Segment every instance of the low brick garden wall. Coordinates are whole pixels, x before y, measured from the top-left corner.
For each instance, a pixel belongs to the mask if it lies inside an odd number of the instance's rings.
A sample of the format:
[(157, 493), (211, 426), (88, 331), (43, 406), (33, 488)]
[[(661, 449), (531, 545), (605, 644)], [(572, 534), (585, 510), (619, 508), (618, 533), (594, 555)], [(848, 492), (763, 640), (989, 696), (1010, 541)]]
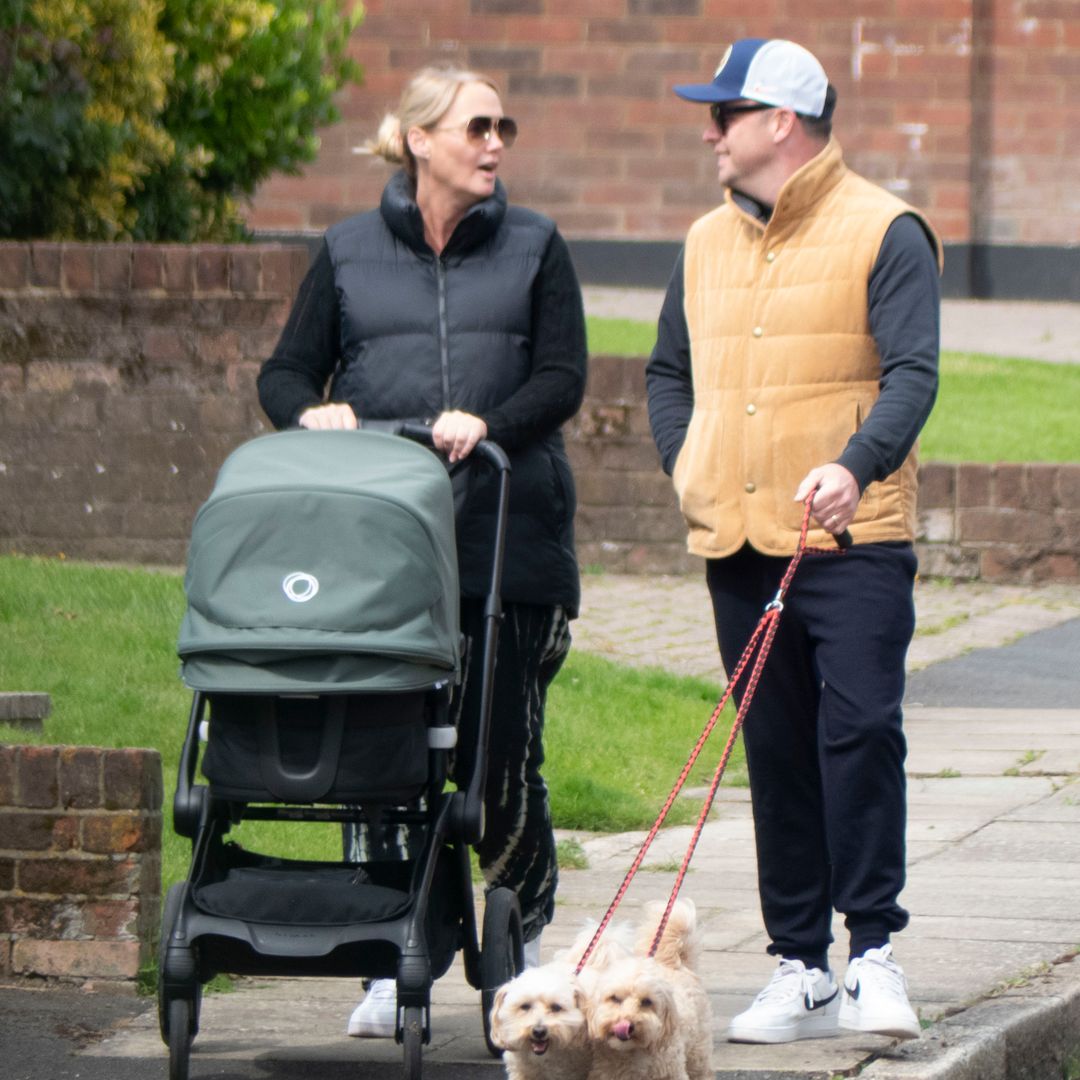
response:
[(48, 978), (132, 986), (140, 968), (151, 960), (160, 918), (161, 882), (162, 778), (160, 756), (156, 750), (0, 745), (0, 978)]
[[(1021, 583), (1080, 580), (1080, 464), (960, 464), (925, 462), (919, 468), (918, 547), (922, 575)], [(578, 546), (581, 563), (631, 573), (679, 573), (697, 569), (701, 562), (685, 553), (685, 532), (668, 477), (662, 475), (648, 429), (643, 362), (610, 357), (592, 358), (588, 394), (581, 412), (568, 427), (568, 439), (579, 493)]]

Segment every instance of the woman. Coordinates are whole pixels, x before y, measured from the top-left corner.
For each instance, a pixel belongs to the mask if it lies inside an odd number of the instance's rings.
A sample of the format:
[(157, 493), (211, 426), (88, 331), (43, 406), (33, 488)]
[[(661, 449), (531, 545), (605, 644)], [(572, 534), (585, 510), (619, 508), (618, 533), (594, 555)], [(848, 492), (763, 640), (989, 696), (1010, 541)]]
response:
[[(348, 219), (329, 229), (299, 293), (278, 345), (258, 376), (260, 402), (276, 427), (351, 429), (366, 420), (417, 418), (431, 421), (434, 444), (452, 463), (466, 458), (480, 439), (489, 438), (508, 451), (513, 468), (502, 596), (505, 614), (497, 654), (486, 805), (486, 833), (477, 853), (488, 888), (513, 887), (521, 903), (527, 959), (538, 960), (540, 932), (553, 916), (557, 869), (546, 787), (540, 773), (545, 695), (569, 648), (568, 620), (578, 612), (579, 582), (573, 543), (574, 487), (559, 427), (579, 409), (585, 385), (586, 349), (582, 300), (568, 250), (553, 221), (509, 204), (497, 170), (518, 132), (488, 78), (465, 70), (428, 68), (417, 73), (403, 93), (397, 114), (388, 115), (367, 150), (401, 166), (384, 190), (379, 208)], [(482, 600), (489, 581), (493, 487), (478, 469), (457, 527), (464, 634), (473, 641), (482, 639)], [(393, 1036), (396, 1009), (394, 981), (377, 979), (348, 1022), (350, 1035)], [(477, 720), (480, 649), (473, 649), (466, 666), (461, 745)]]

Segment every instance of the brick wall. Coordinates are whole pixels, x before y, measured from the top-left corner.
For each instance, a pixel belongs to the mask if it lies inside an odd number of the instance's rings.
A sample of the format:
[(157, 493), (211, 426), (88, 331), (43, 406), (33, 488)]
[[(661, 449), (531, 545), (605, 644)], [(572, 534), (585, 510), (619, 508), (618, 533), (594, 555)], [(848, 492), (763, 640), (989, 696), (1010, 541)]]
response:
[(271, 351), (308, 262), (305, 250), (293, 247), (18, 244), (4, 243), (0, 249), (0, 533), (30, 550), (65, 551), (85, 557), (176, 563), (183, 560), (192, 510), (203, 500), (220, 461), (237, 442), (264, 429), (253, 386), (260, 361)]
[(1075, 0), (760, 0), (751, 8), (735, 0), (366, 0), (367, 17), (355, 33), (353, 52), (365, 67), (365, 82), (342, 94), (343, 122), (323, 132), (320, 158), (299, 177), (276, 177), (259, 188), (249, 218), (257, 230), (318, 231), (349, 213), (375, 205), (387, 173), (384, 165), (353, 155), (352, 148), (371, 135), (415, 68), (444, 60), (489, 72), (503, 89), (507, 111), (518, 117), (523, 133), (502, 168), (513, 198), (553, 216), (569, 237), (680, 240), (690, 222), (719, 199), (712, 157), (700, 143), (701, 112), (673, 97), (673, 84), (707, 80), (729, 42), (745, 35), (794, 37), (818, 54), (841, 94), (835, 130), (854, 168), (925, 209), (947, 241), (1033, 245), (1080, 244), (1080, 206), (1075, 197), (1073, 148), (1080, 115), (1075, 90), (1080, 73), (1080, 11)]
[(0, 977), (47, 977), (67, 980), (132, 981), (152, 956), (160, 915), (162, 774), (157, 750), (0, 745)]
[[(98, 559), (180, 564), (185, 557), (191, 522), (226, 454), (239, 443), (269, 428), (256, 403), (254, 376), (261, 358), (271, 350), (306, 261), (306, 252), (275, 247), (174, 249), (165, 246), (0, 245), (0, 549)], [(647, 428), (643, 362), (610, 357), (592, 358), (587, 401), (566, 432), (579, 492), (577, 531), (581, 563), (632, 572), (684, 572), (696, 564), (685, 552), (685, 533)], [(1077, 579), (1080, 554), (1080, 465), (951, 466), (923, 465), (924, 489), (920, 501), (925, 572), (996, 580)]]

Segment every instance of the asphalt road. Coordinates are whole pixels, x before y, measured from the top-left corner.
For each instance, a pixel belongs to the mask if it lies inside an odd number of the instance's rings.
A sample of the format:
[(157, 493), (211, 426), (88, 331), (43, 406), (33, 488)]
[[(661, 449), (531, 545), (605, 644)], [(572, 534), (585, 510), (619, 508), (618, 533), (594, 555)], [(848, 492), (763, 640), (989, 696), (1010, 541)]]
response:
[(908, 676), (904, 703), (944, 707), (1069, 709), (1080, 708), (1080, 619), (1074, 619), (1055, 627), (1026, 635), (1014, 644), (992, 649), (977, 649), (964, 656), (927, 667)]

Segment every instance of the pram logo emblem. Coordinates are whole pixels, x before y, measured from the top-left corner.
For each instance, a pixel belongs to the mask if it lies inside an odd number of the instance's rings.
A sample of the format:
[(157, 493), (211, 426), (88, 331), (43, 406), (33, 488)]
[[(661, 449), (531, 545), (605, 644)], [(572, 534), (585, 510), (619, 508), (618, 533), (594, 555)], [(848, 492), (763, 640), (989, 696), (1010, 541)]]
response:
[(319, 582), (314, 576), (305, 572), (293, 572), (286, 576), (282, 582), (283, 591), (289, 600), (296, 603), (303, 603), (312, 599), (319, 590)]

